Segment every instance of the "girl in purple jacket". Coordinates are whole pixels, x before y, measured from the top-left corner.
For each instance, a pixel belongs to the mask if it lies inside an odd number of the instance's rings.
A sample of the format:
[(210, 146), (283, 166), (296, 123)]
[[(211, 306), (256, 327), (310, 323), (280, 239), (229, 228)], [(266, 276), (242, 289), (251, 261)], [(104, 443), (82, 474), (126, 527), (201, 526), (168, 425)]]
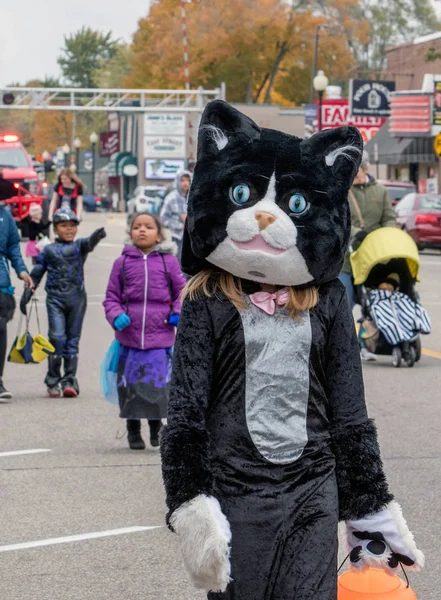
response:
[(121, 343), (118, 367), (118, 392), (120, 408), (120, 417), (127, 420), (128, 440), (130, 448), (134, 450), (145, 450), (145, 444), (141, 436), (141, 418), (148, 418), (151, 446), (158, 446), (161, 419), (166, 417), (168, 396), (167, 385), (170, 377), (171, 349), (174, 345), (175, 333), (181, 307), (179, 296), (185, 284), (177, 259), (168, 253), (162, 242), (161, 223), (156, 217), (146, 212), (133, 217), (130, 233), (132, 244), (125, 247), (121, 256), (114, 263), (107, 288), (104, 304), (107, 319), (115, 330), (116, 339)]

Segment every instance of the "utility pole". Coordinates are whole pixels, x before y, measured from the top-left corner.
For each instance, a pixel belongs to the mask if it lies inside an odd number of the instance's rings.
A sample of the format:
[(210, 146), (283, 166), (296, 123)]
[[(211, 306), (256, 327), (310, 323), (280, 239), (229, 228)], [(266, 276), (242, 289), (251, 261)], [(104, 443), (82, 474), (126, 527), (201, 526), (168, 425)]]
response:
[(317, 71), (317, 60), (319, 40), (319, 32), (322, 25), (318, 25), (316, 28), (315, 40), (312, 69), (311, 75), (310, 92), (310, 99), (309, 103), (313, 105), (314, 99), (314, 89), (313, 80), (316, 75)]
[(186, 4), (187, 0), (181, 0), (181, 19), (183, 40), (184, 52), (184, 73), (185, 89), (189, 90), (190, 88), (189, 60), (188, 51), (188, 39), (187, 35), (186, 12)]

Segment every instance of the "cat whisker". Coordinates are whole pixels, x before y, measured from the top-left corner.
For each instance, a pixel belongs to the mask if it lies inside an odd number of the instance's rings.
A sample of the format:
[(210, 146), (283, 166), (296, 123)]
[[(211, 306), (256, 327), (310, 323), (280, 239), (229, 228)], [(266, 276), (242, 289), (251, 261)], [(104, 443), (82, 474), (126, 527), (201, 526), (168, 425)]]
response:
[(326, 191), (318, 190), (311, 190), (317, 193), (319, 193), (327, 195), (327, 192)]

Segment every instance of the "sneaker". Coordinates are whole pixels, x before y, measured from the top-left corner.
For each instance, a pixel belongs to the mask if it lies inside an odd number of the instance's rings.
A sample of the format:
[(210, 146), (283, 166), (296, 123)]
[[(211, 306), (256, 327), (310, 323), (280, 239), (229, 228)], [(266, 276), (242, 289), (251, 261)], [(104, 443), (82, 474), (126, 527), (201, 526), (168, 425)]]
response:
[(63, 390), (63, 397), (68, 398), (73, 398), (78, 396), (78, 394), (74, 387), (67, 385), (69, 386), (64, 387)]
[(375, 355), (367, 350), (366, 348), (362, 348), (360, 352), (361, 359), (368, 362), (376, 361), (377, 360)]
[(146, 446), (144, 440), (143, 440), (140, 432), (138, 431), (128, 431), (128, 441), (130, 449), (135, 450), (145, 450)]
[(53, 398), (57, 398), (61, 397), (61, 387), (58, 385), (57, 385), (50, 388), (47, 388), (47, 392), (49, 397)]
[(4, 387), (2, 379), (0, 377), (0, 403), (8, 403), (11, 398), (12, 398), (12, 394)]

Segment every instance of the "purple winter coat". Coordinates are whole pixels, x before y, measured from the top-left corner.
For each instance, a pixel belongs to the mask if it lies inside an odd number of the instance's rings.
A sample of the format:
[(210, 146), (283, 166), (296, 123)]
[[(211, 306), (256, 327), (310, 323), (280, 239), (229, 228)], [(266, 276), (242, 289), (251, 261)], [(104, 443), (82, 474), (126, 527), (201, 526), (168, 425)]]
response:
[[(165, 323), (170, 312), (170, 295), (163, 263), (160, 252), (155, 249), (148, 254), (144, 254), (137, 248), (133, 246), (126, 246), (123, 251), (122, 256), (117, 259), (113, 266), (106, 292), (106, 297), (103, 303), (107, 320), (112, 326), (116, 318), (122, 313), (127, 312), (126, 297), (128, 301), (128, 314), (132, 323), (121, 332), (115, 331), (116, 338), (122, 345), (139, 349), (168, 348), (173, 346), (175, 341), (175, 328)], [(169, 254), (163, 254), (172, 287), (173, 313), (180, 313), (181, 305), (179, 297), (185, 283), (178, 261), (175, 257)], [(123, 264), (124, 262), (125, 286), (123, 274)]]

